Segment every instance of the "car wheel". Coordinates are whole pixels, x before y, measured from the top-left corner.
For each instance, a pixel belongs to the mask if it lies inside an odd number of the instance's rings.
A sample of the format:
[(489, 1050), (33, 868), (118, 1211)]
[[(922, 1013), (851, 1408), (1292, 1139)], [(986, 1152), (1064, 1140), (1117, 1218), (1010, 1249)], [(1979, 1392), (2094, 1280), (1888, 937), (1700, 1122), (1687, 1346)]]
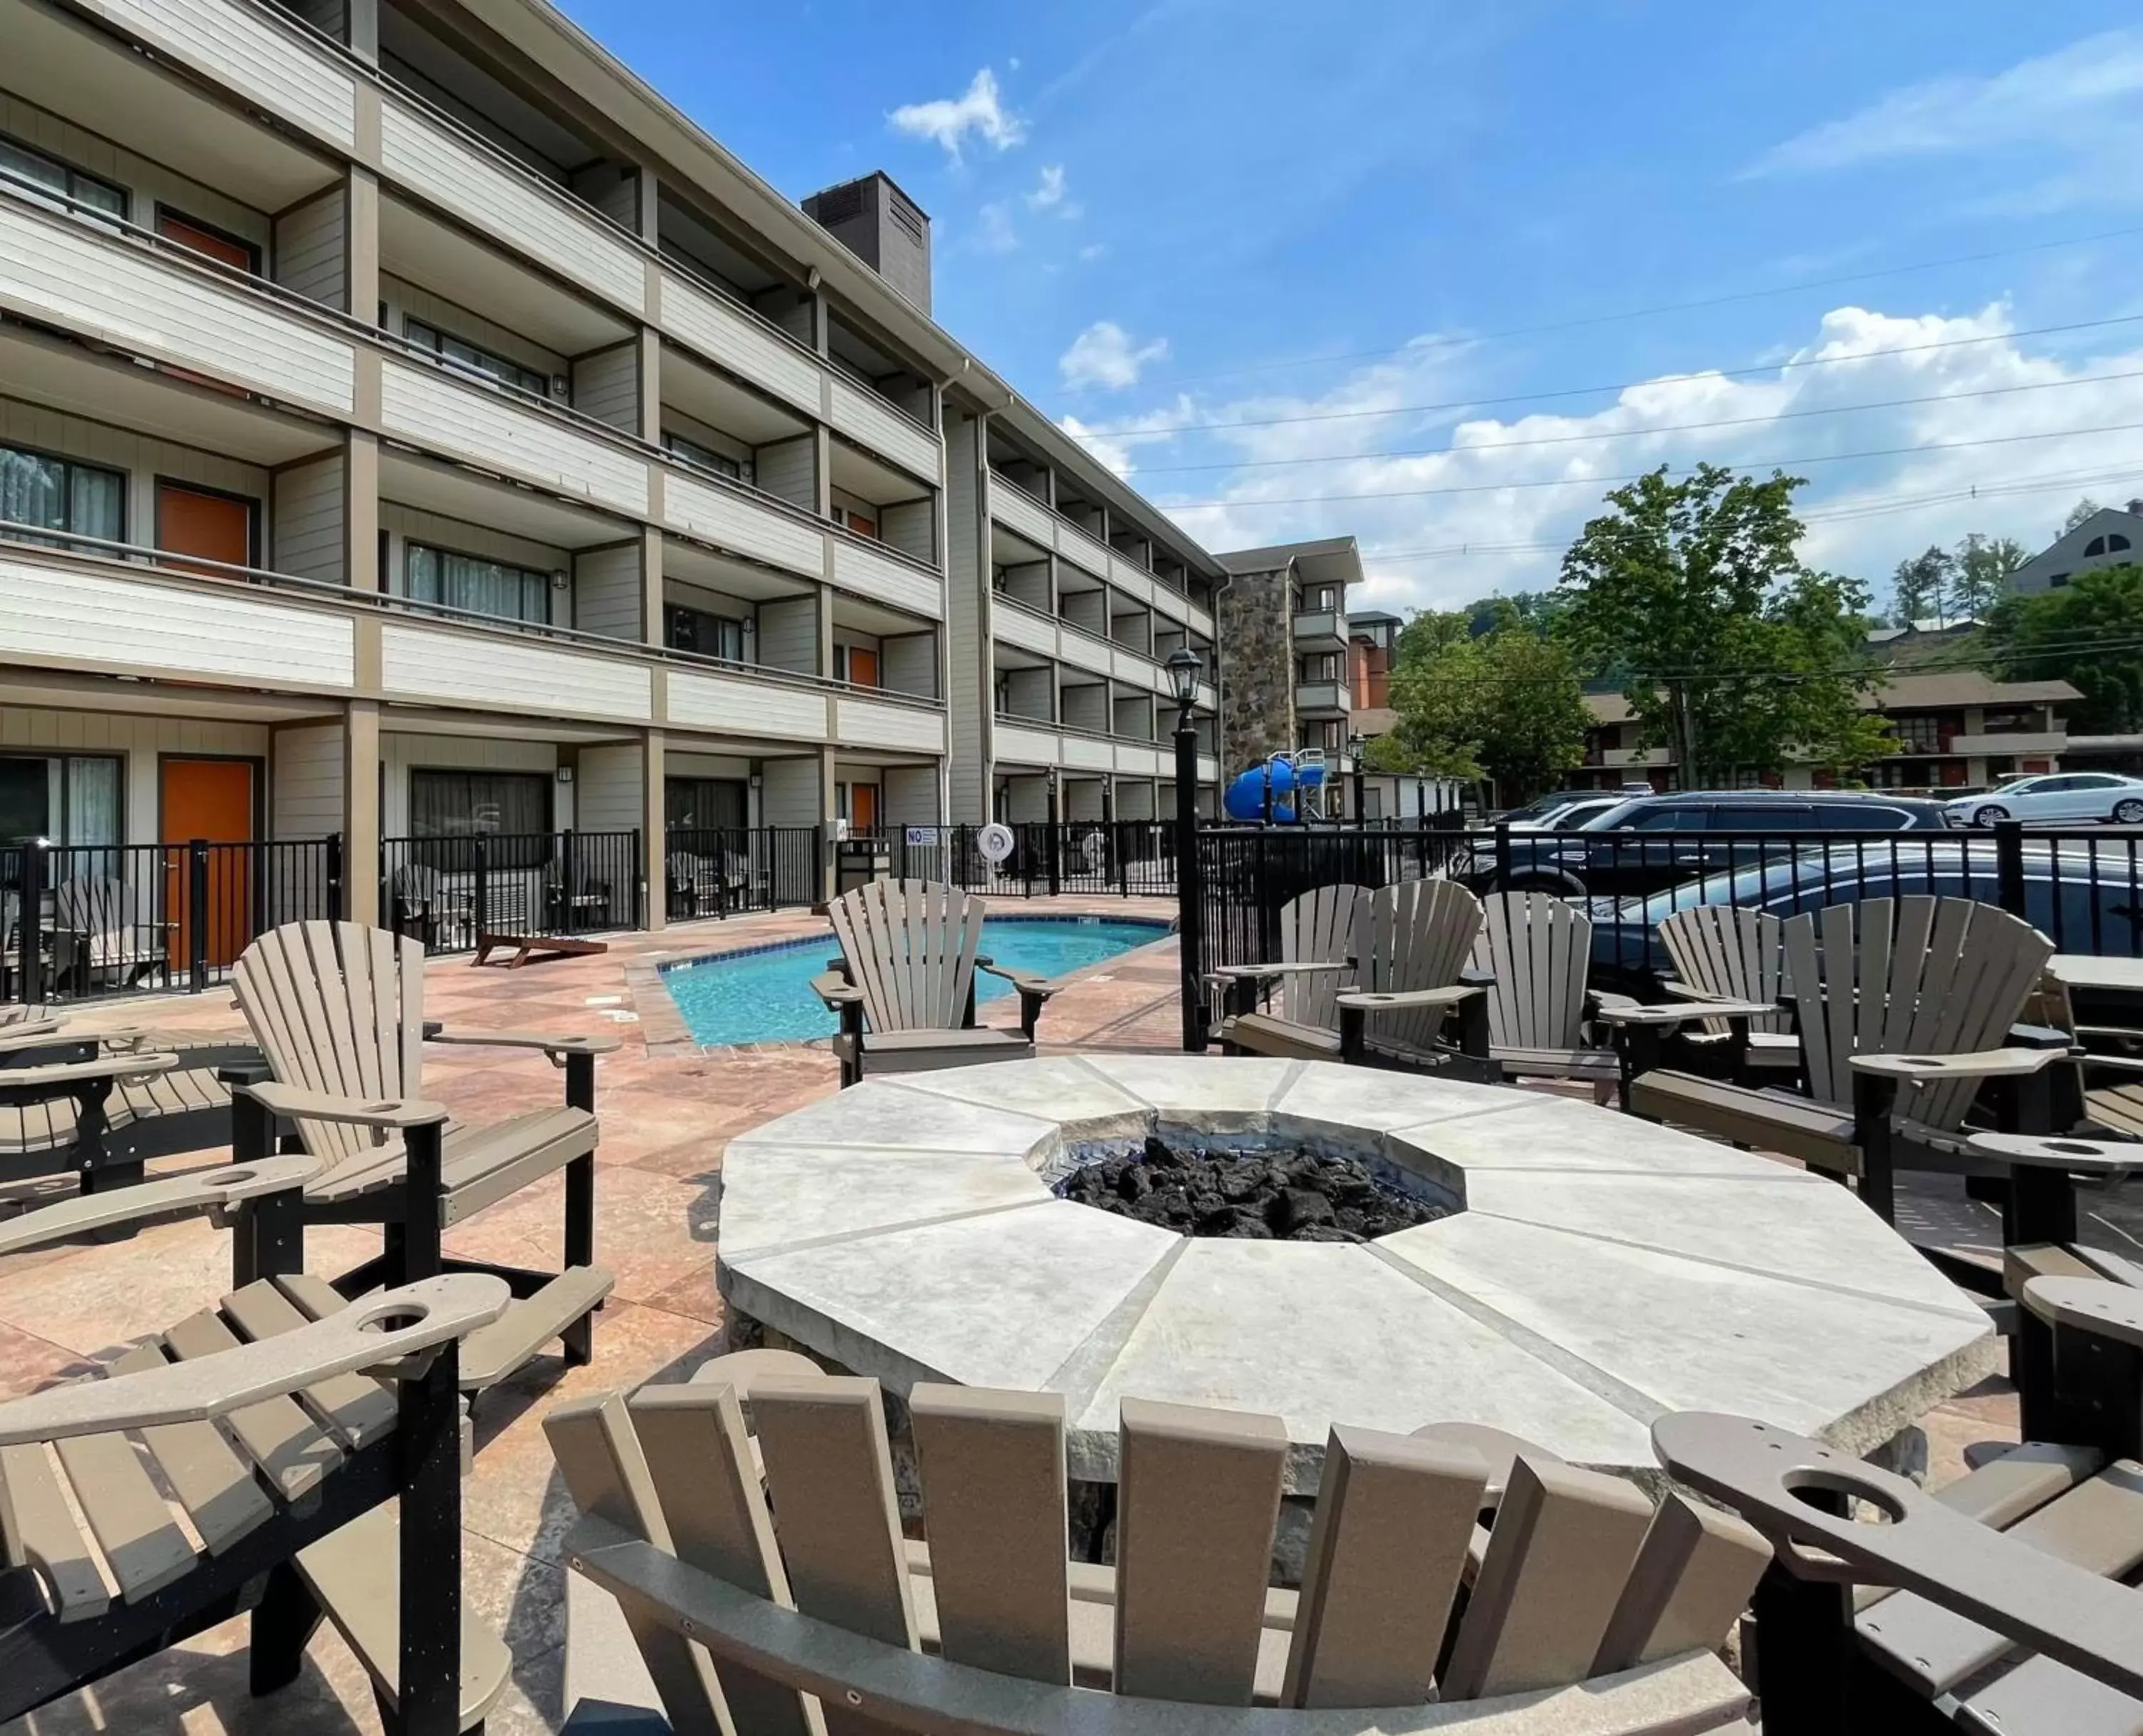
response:
[(2143, 824), (2143, 799), (2128, 799), (2116, 803), (2113, 809), (2113, 818), (2116, 822), (2126, 825)]
[(1972, 817), (1972, 824), (1981, 827), (1990, 827), (2011, 818), (2008, 809), (1999, 805), (1989, 804), (1977, 809)]

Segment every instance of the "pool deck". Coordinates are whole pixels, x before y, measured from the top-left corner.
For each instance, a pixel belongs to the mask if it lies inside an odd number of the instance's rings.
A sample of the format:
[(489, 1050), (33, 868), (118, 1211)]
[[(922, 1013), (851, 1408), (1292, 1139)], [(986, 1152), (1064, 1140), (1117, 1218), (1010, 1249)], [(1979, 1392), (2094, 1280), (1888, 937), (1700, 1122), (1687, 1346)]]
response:
[[(596, 1321), (593, 1364), (567, 1372), (549, 1356), (487, 1396), (477, 1412), (478, 1457), (464, 1490), (464, 1579), (473, 1606), (504, 1636), (515, 1658), (514, 1680), (486, 1727), (495, 1736), (557, 1730), (562, 1720), (565, 1500), (539, 1427), (542, 1413), (567, 1396), (685, 1376), (721, 1348), (722, 1312), (714, 1283), (714, 1185), (728, 1138), (836, 1091), (836, 1065), (826, 1048), (786, 1043), (701, 1051), (655, 980), (660, 962), (829, 933), (824, 921), (801, 911), (681, 925), (661, 933), (613, 937), (606, 953), (506, 971), (443, 958), (427, 974), (427, 1011), (453, 1029), (607, 1033), (623, 1042), (598, 1068), (597, 1258), (616, 1273), (616, 1292)], [(227, 1286), (227, 1239), (198, 1220), (150, 1229), (124, 1243), (11, 1258), (0, 1270), (0, 1398), (82, 1373), (135, 1338), (211, 1304)], [(213, 1736), (213, 1733), (274, 1732), (275, 1736), (367, 1736), (380, 1729), (367, 1683), (339, 1638), (324, 1628), (298, 1683), (267, 1700), (246, 1693), (244, 1621), (221, 1626), (5, 1729), (5, 1736)], [(1086, 969), (1049, 1006), (1042, 1024), (1042, 1050), (1171, 1049), (1180, 1041), (1175, 946), (1171, 938)], [(538, 1055), (437, 1050), (426, 1057), (425, 1089), (459, 1117), (481, 1123), (554, 1099), (562, 1080)], [(537, 1267), (559, 1262), (562, 1181), (554, 1179), (483, 1213), (446, 1237), (452, 1253)], [(227, 991), (135, 999), (85, 1009), (77, 1018), (99, 1029), (138, 1024), (176, 1038), (244, 1035)], [(1004, 902), (997, 914), (1173, 917), (1164, 901), (1065, 898)], [(308, 1232), (309, 1267), (336, 1272), (378, 1248), (376, 1231), (339, 1226)], [(64, 1191), (57, 1182), (0, 1186), (0, 1216)], [(1016, 997), (983, 1006), (986, 1021), (1016, 1021)], [(212, 1160), (206, 1155), (157, 1166), (180, 1170)]]
[[(444, 958), (428, 973), (427, 1011), (454, 1029), (612, 1033), (624, 1047), (600, 1063), (596, 1257), (616, 1273), (616, 1292), (596, 1323), (594, 1363), (567, 1372), (549, 1357), (487, 1396), (477, 1412), (478, 1457), (464, 1491), (464, 1579), (472, 1605), (504, 1636), (514, 1656), (514, 1679), (487, 1726), (497, 1736), (556, 1730), (562, 1721), (565, 1499), (539, 1426), (550, 1405), (568, 1396), (685, 1377), (721, 1348), (722, 1308), (715, 1289), (714, 1188), (727, 1140), (836, 1091), (836, 1065), (824, 1046), (780, 1044), (701, 1051), (656, 981), (661, 962), (829, 933), (822, 919), (797, 912), (681, 925), (661, 933), (613, 937), (607, 952), (509, 972)], [(10, 1259), (0, 1276), (0, 1397), (79, 1374), (128, 1341), (213, 1303), (227, 1274), (224, 1234), (198, 1221), (149, 1229), (129, 1242)], [(243, 1621), (227, 1624), (12, 1725), (0, 1736), (137, 1736), (273, 1731), (275, 1736), (367, 1736), (380, 1729), (366, 1681), (338, 1636), (323, 1629), (297, 1684), (265, 1701), (248, 1696)], [(1172, 937), (1086, 968), (1048, 1006), (1041, 1025), (1042, 1051), (1175, 1050), (1180, 1041), (1176, 947)], [(462, 1118), (482, 1122), (553, 1099), (562, 1080), (537, 1055), (441, 1051), (426, 1058), (425, 1089)], [(455, 1254), (541, 1267), (560, 1260), (561, 1182), (555, 1179), (482, 1214), (445, 1239)], [(2017, 1437), (2016, 1400), (2005, 1382), (1990, 1382), (1924, 1418), (1936, 1482), (1958, 1475), (1966, 1443)], [(243, 1034), (227, 992), (113, 1002), (79, 1016), (92, 1026), (142, 1025), (177, 1038)], [(1004, 902), (996, 914), (1173, 917), (1165, 901), (1065, 898)], [(338, 1271), (378, 1247), (376, 1231), (336, 1227), (309, 1233), (309, 1266)], [(0, 1187), (0, 1215), (59, 1191), (57, 1183)], [(992, 1023), (1017, 1019), (1011, 997), (981, 1009)]]

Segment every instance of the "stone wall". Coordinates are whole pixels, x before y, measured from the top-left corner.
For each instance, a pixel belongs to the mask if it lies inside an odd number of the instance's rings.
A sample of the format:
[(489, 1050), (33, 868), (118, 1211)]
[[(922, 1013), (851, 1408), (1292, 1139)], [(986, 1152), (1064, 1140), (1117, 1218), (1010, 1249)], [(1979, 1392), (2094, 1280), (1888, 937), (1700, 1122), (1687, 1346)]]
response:
[(1220, 735), (1222, 784), (1275, 752), (1292, 749), (1297, 742), (1289, 575), (1285, 570), (1237, 576), (1219, 594), (1215, 626), (1225, 661)]

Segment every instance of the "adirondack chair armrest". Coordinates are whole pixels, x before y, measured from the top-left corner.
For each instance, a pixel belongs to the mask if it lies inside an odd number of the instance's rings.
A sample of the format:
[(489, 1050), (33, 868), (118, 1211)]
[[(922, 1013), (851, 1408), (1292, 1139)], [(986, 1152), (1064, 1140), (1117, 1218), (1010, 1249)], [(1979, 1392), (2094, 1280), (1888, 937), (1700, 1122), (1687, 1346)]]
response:
[(1066, 985), (1018, 968), (997, 966), (992, 959), (977, 955), (976, 967), (1012, 984), (1020, 997), (1020, 1027), (1023, 1036), (1032, 1041), (1041, 1011), (1047, 1002)]
[(1972, 1053), (1944, 1056), (1866, 1055), (1852, 1056), (1849, 1065), (1857, 1074), (1900, 1081), (1922, 1082), (1946, 1076), (1992, 1078), (2029, 1076), (2066, 1056), (2063, 1050), (2008, 1047)]
[(349, 1372), (414, 1373), (428, 1359), (424, 1354), (499, 1319), (512, 1298), (505, 1280), (488, 1274), (453, 1274), (362, 1298), (344, 1310), (294, 1330), (203, 1358), (105, 1379), (73, 1382), (0, 1404), (0, 1446), (21, 1445), (217, 1418), (275, 1397), (285, 1396)]
[(1221, 966), (1214, 967), (1210, 974), (1215, 977), (1233, 981), (1261, 981), (1289, 976), (1326, 974), (1354, 971), (1357, 967), (1354, 960), (1341, 962), (1298, 962), (1280, 963)]
[(615, 1052), (622, 1046), (619, 1038), (598, 1035), (552, 1036), (525, 1032), (478, 1032), (450, 1033), (427, 1024), (424, 1041), (449, 1046), (510, 1048), (542, 1051), (555, 1059), (573, 1055), (602, 1055)]
[(0, 1090), (12, 1096), (49, 1090), (56, 1095), (63, 1094), (67, 1087), (99, 1081), (130, 1081), (171, 1071), (180, 1066), (180, 1056), (169, 1052), (129, 1053), (100, 1055), (92, 1060), (60, 1062), (0, 1070)]
[(1774, 1009), (1768, 1003), (1720, 998), (1713, 1000), (1603, 1006), (1596, 1016), (1610, 1026), (1645, 1026), (1670, 1027), (1709, 1018), (1742, 1021), (1770, 1013)]
[(0, 1224), (0, 1257), (24, 1252), (106, 1229), (225, 1210), (245, 1201), (302, 1188), (319, 1170), (322, 1160), (310, 1156), (294, 1156), (195, 1172), (66, 1199)]
[(276, 1116), (351, 1125), (385, 1131), (405, 1131), (414, 1127), (443, 1125), (449, 1117), (443, 1105), (423, 1100), (366, 1100), (312, 1091), (265, 1081), (240, 1088)]
[(1619, 992), (1588, 988), (1586, 992), (1586, 1004), (1588, 1016), (1604, 1016), (1614, 1011), (1624, 1008), (1634, 1008), (1639, 1005), (1633, 997)]
[(1336, 996), (1336, 1005), (1342, 1009), (1373, 1012), (1458, 1006), (1473, 997), (1485, 994), (1487, 991), (1481, 986), (1463, 983), (1419, 990), (1388, 992), (1343, 991)]
[(837, 972), (829, 971), (812, 979), (811, 987), (830, 1010), (839, 1011), (849, 1006), (861, 1007), (864, 998), (863, 991), (851, 984), (844, 976)]
[(2024, 1286), (2022, 1305), (2037, 1318), (2058, 1328), (2081, 1333), (2132, 1350), (2143, 1349), (2143, 1293), (2127, 1284), (2104, 1278), (2049, 1277), (2030, 1278)]

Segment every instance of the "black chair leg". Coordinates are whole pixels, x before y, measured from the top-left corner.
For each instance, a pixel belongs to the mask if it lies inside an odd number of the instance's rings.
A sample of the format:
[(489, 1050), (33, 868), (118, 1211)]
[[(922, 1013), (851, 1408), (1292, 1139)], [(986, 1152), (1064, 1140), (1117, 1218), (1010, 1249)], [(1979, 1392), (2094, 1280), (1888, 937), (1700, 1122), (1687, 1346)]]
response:
[(257, 1698), (287, 1686), (301, 1673), (305, 1647), (322, 1620), (322, 1610), (294, 1565), (285, 1560), (269, 1570), (260, 1601), (251, 1614), (249, 1656), (250, 1692)]
[(399, 1707), (387, 1728), (402, 1736), (458, 1736), (461, 1615), (463, 1566), (458, 1343), (450, 1342), (438, 1351), (422, 1375), (401, 1383), (398, 1391), (398, 1444), (401, 1458), (399, 1600)]

